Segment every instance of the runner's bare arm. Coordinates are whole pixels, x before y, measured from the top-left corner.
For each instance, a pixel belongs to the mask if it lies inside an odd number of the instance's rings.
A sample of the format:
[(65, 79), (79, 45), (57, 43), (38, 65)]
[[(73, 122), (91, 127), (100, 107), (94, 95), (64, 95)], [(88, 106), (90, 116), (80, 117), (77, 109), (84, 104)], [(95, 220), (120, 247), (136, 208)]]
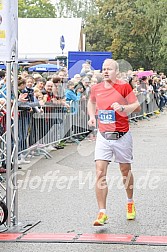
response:
[(88, 112), (90, 119), (88, 122), (89, 126), (95, 126), (96, 124), (95, 114), (96, 110), (96, 103), (92, 102), (90, 98), (88, 101), (87, 108), (88, 108)]
[(111, 106), (115, 111), (126, 112), (128, 114), (129, 114), (133, 112), (140, 112), (141, 108), (141, 107), (138, 101), (135, 102), (131, 104), (126, 105), (122, 105), (116, 102), (111, 105)]

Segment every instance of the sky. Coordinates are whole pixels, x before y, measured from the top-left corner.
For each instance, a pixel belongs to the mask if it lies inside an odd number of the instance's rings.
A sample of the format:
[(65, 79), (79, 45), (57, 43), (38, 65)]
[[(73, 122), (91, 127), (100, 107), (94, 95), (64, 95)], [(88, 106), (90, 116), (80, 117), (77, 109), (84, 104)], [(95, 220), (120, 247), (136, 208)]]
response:
[(59, 1), (57, 0), (50, 0), (51, 3), (54, 4)]

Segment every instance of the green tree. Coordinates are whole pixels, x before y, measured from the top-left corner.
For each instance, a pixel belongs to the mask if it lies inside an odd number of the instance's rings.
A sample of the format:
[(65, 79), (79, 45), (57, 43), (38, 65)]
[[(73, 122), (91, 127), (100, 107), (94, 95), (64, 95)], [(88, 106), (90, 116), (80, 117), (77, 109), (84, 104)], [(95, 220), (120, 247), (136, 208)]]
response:
[[(136, 5), (140, 15), (138, 15), (138, 19), (134, 26), (137, 34), (140, 35), (141, 40), (141, 44), (140, 48), (142, 53), (145, 65), (148, 68), (152, 68), (154, 69), (158, 67), (159, 69), (163, 67), (165, 58), (164, 59), (165, 47), (165, 29), (167, 22), (167, 16), (165, 11), (166, 7), (166, 1), (162, 0), (157, 1), (151, 0), (143, 1), (145, 0), (137, 0)], [(144, 3), (144, 7), (143, 9), (143, 5)]]
[(159, 52), (159, 57), (161, 57), (161, 58), (158, 63), (160, 64), (160, 67), (159, 67), (162, 71), (166, 73), (167, 76), (167, 62), (166, 64), (167, 60), (167, 34), (166, 36), (167, 32), (167, 21), (162, 28), (161, 37), (162, 45)]
[(51, 4), (49, 0), (19, 0), (18, 3), (18, 16), (22, 18), (52, 18), (56, 17), (56, 10), (55, 6)]
[(88, 50), (101, 51), (106, 51), (107, 47), (111, 46), (113, 38), (112, 37), (112, 27), (115, 23), (111, 22), (111, 17), (113, 21), (114, 14), (115, 15), (113, 11), (112, 12), (113, 7), (113, 3), (111, 6), (111, 0), (110, 3), (109, 2), (103, 3), (105, 1), (96, 1), (96, 8), (98, 9), (97, 13), (93, 15), (89, 15), (86, 21), (85, 29), (86, 35), (86, 49)]
[(166, 0), (161, 0), (157, 1), (151, 0), (111, 0), (107, 1), (101, 0), (96, 0), (96, 6), (98, 10), (96, 15), (88, 16), (85, 29), (87, 42), (87, 50), (97, 50), (112, 51), (114, 58), (120, 59), (122, 58), (130, 62), (135, 68), (142, 67), (146, 69), (153, 68), (163, 68), (165, 61), (165, 47), (166, 43), (165, 32), (167, 22), (165, 8), (165, 4)]

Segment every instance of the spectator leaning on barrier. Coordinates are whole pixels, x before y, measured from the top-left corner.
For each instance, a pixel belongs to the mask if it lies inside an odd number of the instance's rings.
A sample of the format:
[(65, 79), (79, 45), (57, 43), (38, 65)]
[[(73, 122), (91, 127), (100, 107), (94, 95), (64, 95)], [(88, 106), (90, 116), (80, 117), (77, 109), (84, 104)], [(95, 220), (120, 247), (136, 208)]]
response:
[[(45, 98), (41, 90), (36, 88), (35, 90), (34, 88), (34, 102), (35, 102), (42, 100), (45, 104), (46, 100), (46, 96)], [(39, 112), (43, 112), (43, 110), (42, 109), (38, 109), (37, 107), (36, 111)]]
[(166, 93), (166, 89), (162, 87), (161, 86), (159, 93), (160, 100), (159, 105), (159, 109), (162, 113), (164, 110), (164, 108), (167, 103), (167, 97), (165, 93)]
[(50, 80), (48, 81), (47, 81), (44, 88), (42, 92), (46, 100), (46, 103), (52, 103), (53, 101), (53, 94), (52, 90), (53, 86), (53, 82)]
[[(29, 95), (25, 89), (26, 85), (26, 79), (21, 77), (22, 76), (18, 76), (18, 108), (19, 112), (18, 121), (19, 121), (18, 126), (18, 140), (19, 138), (18, 145), (18, 150), (19, 152), (25, 150), (27, 147), (27, 142), (28, 130), (30, 126), (31, 120), (30, 121), (31, 115), (31, 114), (36, 107), (39, 107), (44, 105), (44, 102), (41, 100), (36, 101), (38, 102), (33, 102), (29, 99)], [(22, 159), (19, 154), (19, 159), (24, 160), (24, 163), (26, 163), (22, 155)]]
[(133, 198), (133, 176), (131, 170), (131, 163), (133, 162), (132, 147), (132, 137), (129, 128), (128, 114), (134, 111), (140, 112), (140, 105), (133, 91), (129, 84), (117, 79), (117, 75), (119, 74), (119, 68), (117, 62), (112, 59), (106, 59), (103, 64), (103, 68), (102, 70), (104, 78), (104, 82), (92, 86), (90, 97), (88, 103), (88, 111), (90, 118), (89, 123), (88, 121), (89, 126), (96, 126), (95, 114), (98, 107), (98, 124), (99, 132), (97, 133), (97, 137), (95, 150), (96, 172), (96, 194), (99, 210), (98, 216), (93, 225), (98, 226), (104, 225), (108, 218), (106, 214), (106, 201), (108, 190), (106, 179), (107, 172), (107, 168), (112, 159), (113, 155), (115, 156), (115, 162), (119, 163), (119, 165), (123, 178), (123, 183), (124, 183), (127, 195), (127, 219), (135, 219), (136, 213)]
[(148, 80), (146, 76), (144, 76), (141, 78), (140, 87), (140, 91), (146, 93), (147, 90)]
[(62, 84), (61, 79), (59, 76), (53, 76), (52, 78), (53, 86), (52, 90), (54, 97), (58, 100), (59, 98), (63, 98), (61, 96), (61, 90), (60, 92), (61, 88), (61, 82)]
[(78, 85), (75, 86), (75, 92), (77, 95), (79, 91), (81, 94), (84, 92), (84, 87), (81, 81), (80, 83), (79, 81)]
[(53, 84), (53, 89), (52, 89), (54, 96), (54, 98), (56, 98), (58, 102), (59, 100), (60, 104), (62, 100), (65, 100), (65, 90), (63, 85), (62, 80), (59, 76), (55, 76), (55, 74), (52, 78)]
[[(82, 91), (83, 89), (81, 85), (79, 86), (78, 85), (75, 87), (74, 88), (74, 83), (71, 81), (69, 81), (67, 85), (67, 88), (65, 92), (65, 97), (66, 101), (70, 106), (70, 112), (74, 113), (75, 114), (77, 113), (78, 109), (78, 101), (80, 101), (82, 96)], [(80, 88), (77, 88), (77, 86), (79, 87)], [(75, 90), (76, 87), (76, 91)]]
[[(18, 111), (19, 109), (18, 116), (18, 151), (20, 152), (26, 149), (27, 147), (27, 141), (28, 131), (30, 120), (30, 113), (29, 113), (32, 109), (32, 108), (31, 104), (36, 105), (41, 105), (38, 103), (33, 103), (29, 102), (27, 97), (28, 95), (27, 91), (25, 91), (26, 85), (26, 79), (24, 78), (20, 75), (18, 75)], [(19, 154), (18, 156), (18, 160), (19, 158), (18, 164), (25, 163), (29, 163), (29, 161), (26, 161), (23, 154)]]
[(74, 83), (70, 81), (69, 81), (67, 85), (67, 88), (65, 92), (65, 97), (67, 102), (74, 101), (79, 101), (81, 98), (81, 90), (79, 89), (77, 89), (77, 93), (75, 93), (74, 87)]
[(30, 111), (32, 107), (33, 108), (37, 106), (39, 106), (39, 107), (45, 104), (43, 103), (45, 102), (41, 101), (37, 100), (36, 102), (31, 102), (31, 99), (30, 101), (28, 95), (29, 95), (26, 88), (26, 79), (24, 78), (20, 75), (18, 77), (18, 106), (20, 110), (29, 111)]
[(53, 102), (57, 104), (59, 107), (59, 112), (64, 112), (67, 110), (65, 109), (64, 108), (64, 107), (68, 109), (69, 108), (69, 104), (67, 104), (65, 98), (64, 89), (62, 85), (61, 78), (57, 76), (53, 76), (52, 80), (53, 82), (52, 93), (53, 91)]
[[(152, 82), (153, 89), (155, 102), (156, 102), (157, 107), (159, 107), (159, 90), (160, 86), (157, 82), (157, 79), (154, 75)], [(156, 114), (158, 112), (159, 113), (161, 112), (157, 111)]]
[(28, 76), (27, 78), (26, 76), (26, 84), (25, 93), (26, 91), (28, 95), (27, 96), (28, 101), (30, 102), (34, 102), (34, 87), (33, 89), (34, 83), (34, 78), (32, 76)]

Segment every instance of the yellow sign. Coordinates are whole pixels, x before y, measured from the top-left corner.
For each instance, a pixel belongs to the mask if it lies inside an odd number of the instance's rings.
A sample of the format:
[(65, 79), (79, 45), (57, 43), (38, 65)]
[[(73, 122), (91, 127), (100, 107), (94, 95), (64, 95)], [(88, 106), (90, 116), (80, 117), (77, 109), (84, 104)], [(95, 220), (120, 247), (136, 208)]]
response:
[(5, 30), (0, 30), (0, 38), (4, 39), (5, 38), (6, 38)]
[(4, 9), (3, 8), (3, 0), (0, 0), (0, 10)]

